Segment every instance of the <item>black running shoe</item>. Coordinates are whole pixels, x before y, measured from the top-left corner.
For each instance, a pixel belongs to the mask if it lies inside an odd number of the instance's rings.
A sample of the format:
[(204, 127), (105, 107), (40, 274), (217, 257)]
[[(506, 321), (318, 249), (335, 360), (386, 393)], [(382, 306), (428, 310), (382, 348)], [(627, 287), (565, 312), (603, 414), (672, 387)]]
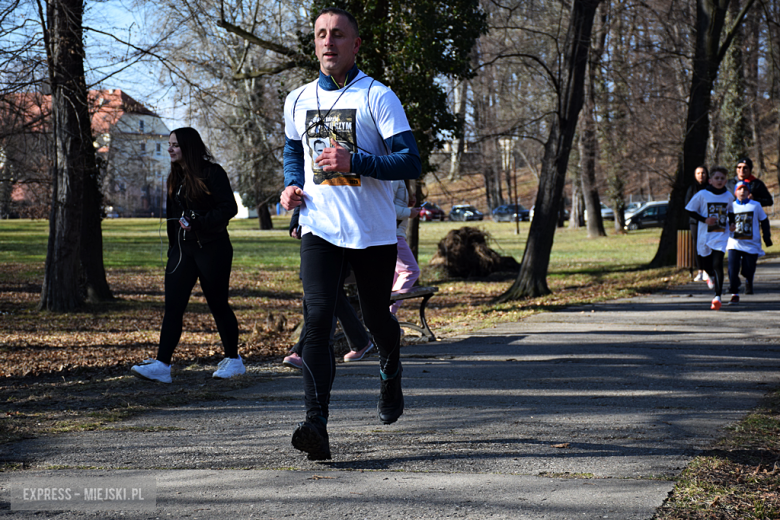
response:
[(313, 422), (308, 421), (299, 423), (292, 436), (292, 444), (296, 449), (307, 453), (308, 459), (313, 461), (330, 460), (331, 454), (328, 435), (326, 427), (317, 420)]
[(379, 418), (383, 424), (391, 424), (397, 421), (399, 417), (403, 414), (404, 404), (404, 400), (402, 390), (402, 368), (399, 362), (398, 373), (393, 379), (381, 379), (380, 393), (380, 397), (377, 405), (377, 409)]
[(745, 294), (749, 295), (753, 295), (754, 294), (752, 282), (747, 282), (746, 280), (746, 287)]

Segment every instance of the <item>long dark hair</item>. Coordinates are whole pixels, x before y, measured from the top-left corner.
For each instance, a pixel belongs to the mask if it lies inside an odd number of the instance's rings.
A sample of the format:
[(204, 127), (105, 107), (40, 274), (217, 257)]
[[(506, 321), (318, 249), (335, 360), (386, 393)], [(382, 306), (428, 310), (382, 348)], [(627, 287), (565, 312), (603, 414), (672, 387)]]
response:
[(168, 178), (167, 187), (168, 195), (172, 197), (179, 186), (183, 184), (184, 196), (191, 201), (197, 201), (210, 193), (204, 181), (205, 175), (204, 169), (210, 163), (214, 162), (213, 156), (204, 143), (199, 133), (193, 127), (184, 127), (173, 130), (170, 135), (175, 134), (182, 153), (182, 163), (171, 162), (171, 172)]

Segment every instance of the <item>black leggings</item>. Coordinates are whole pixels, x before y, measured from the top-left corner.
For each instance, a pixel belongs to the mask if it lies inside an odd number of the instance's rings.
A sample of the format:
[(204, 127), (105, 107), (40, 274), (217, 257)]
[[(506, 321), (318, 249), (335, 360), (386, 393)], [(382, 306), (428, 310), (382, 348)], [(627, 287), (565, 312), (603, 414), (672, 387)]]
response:
[(400, 354), (399, 346), (400, 328), (396, 319), (390, 314), (389, 304), (397, 253), (396, 243), (361, 249), (349, 249), (336, 246), (308, 232), (301, 240), (301, 268), (306, 305), (306, 332), (302, 354), (306, 417), (319, 416), (327, 419), (329, 412), (329, 398), (335, 374), (335, 358), (329, 340), (332, 331), (334, 312), (341, 283), (340, 277), (345, 262), (349, 263), (354, 271), (364, 322), (373, 336), (379, 352), (381, 371), (392, 376), (398, 370)]
[(165, 309), (157, 357), (159, 361), (170, 364), (171, 357), (181, 337), (183, 316), (196, 281), (200, 280), (202, 290), (215, 321), (224, 349), (226, 357), (238, 358), (238, 325), (237, 320), (228, 302), (229, 284), (232, 263), (233, 249), (228, 236), (204, 244), (201, 249), (197, 241), (183, 241), (174, 245), (170, 250), (165, 275)]
[(703, 262), (702, 268), (706, 271), (708, 275), (715, 285), (715, 296), (721, 296), (722, 294), (724, 275), (723, 266), (724, 252), (716, 250), (712, 250), (709, 256), (701, 257)]
[(728, 252), (728, 270), (730, 283), (729, 290), (732, 294), (739, 294), (740, 282), (739, 276), (740, 272), (745, 278), (748, 288), (752, 287), (757, 265), (758, 254), (752, 254), (740, 250), (730, 249)]

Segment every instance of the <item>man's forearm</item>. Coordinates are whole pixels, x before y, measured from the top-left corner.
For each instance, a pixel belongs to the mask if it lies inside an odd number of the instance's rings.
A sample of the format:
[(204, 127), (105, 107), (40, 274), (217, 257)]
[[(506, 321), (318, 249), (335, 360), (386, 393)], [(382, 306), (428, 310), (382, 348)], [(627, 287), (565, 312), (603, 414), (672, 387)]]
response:
[(387, 181), (393, 180), (416, 179), (421, 175), (421, 161), (415, 140), (410, 130), (393, 136), (385, 141), (391, 153), (383, 156), (359, 153), (353, 154), (351, 172)]

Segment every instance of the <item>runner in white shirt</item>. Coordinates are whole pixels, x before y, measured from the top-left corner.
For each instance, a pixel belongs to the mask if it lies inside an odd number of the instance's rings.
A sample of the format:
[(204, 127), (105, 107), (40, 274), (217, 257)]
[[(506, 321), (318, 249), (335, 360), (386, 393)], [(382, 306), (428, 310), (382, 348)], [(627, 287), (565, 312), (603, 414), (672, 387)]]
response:
[(729, 290), (732, 294), (730, 304), (739, 304), (740, 271), (745, 278), (746, 294), (753, 294), (753, 283), (758, 257), (765, 254), (761, 246), (761, 236), (759, 232), (759, 226), (763, 235), (764, 241), (768, 247), (772, 245), (771, 234), (768, 218), (760, 203), (750, 198), (750, 184), (745, 181), (738, 181), (735, 187), (735, 195), (737, 199), (733, 204), (735, 227), (728, 240), (727, 248), (728, 254)]
[(329, 8), (320, 12), (315, 23), (315, 50), (320, 63), (319, 79), (292, 92), (284, 103), (286, 141), (284, 153), (285, 186), (280, 203), (288, 210), (301, 205), (301, 270), (307, 307), (307, 331), (302, 354), (306, 417), (293, 432), (292, 445), (308, 454), (309, 461), (331, 459), (327, 428), (330, 392), (335, 375), (335, 358), (328, 342), (338, 290), (337, 283), (343, 264), (349, 262), (355, 275), (364, 321), (374, 338), (380, 356), (380, 396), (377, 408), (380, 421), (386, 425), (395, 422), (403, 412), (400, 354), (400, 326), (388, 310), (396, 258), (396, 222), (390, 180), (418, 178), (421, 172), (419, 152), (400, 101), (390, 89), (362, 73), (354, 64), (361, 42), (356, 21), (352, 15), (340, 9)]
[(690, 217), (698, 220), (700, 230), (698, 234), (697, 251), (703, 261), (703, 268), (707, 273), (712, 283), (711, 287), (715, 292), (715, 297), (711, 303), (711, 310), (719, 310), (721, 306), (721, 299), (723, 283), (723, 261), (729, 236), (730, 222), (733, 218), (732, 205), (734, 196), (726, 190), (725, 185), (727, 181), (727, 169), (719, 166), (712, 169), (710, 174), (709, 185), (705, 190), (701, 190), (693, 197), (685, 208), (689, 213)]

